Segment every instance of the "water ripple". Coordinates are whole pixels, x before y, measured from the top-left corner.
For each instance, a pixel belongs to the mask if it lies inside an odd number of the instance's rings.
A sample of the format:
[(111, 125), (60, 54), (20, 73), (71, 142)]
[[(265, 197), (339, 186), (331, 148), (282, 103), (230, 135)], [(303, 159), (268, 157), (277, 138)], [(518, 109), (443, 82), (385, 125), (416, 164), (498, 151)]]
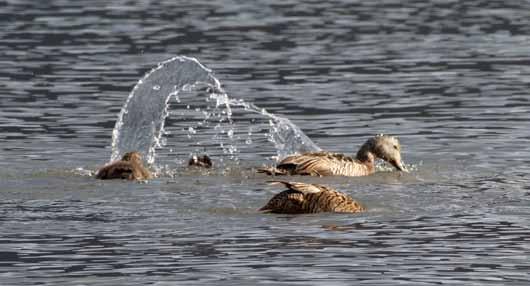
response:
[[(523, 1), (306, 1), (270, 1), (256, 4), (237, 1), (91, 1), (91, 5), (70, 1), (6, 1), (0, 4), (0, 66), (0, 233), (0, 285), (175, 285), (293, 284), (358, 285), (474, 285), (528, 285), (530, 191), (529, 124), (530, 3)], [(288, 118), (323, 149), (354, 154), (367, 137), (380, 133), (400, 135), (405, 162), (418, 168), (403, 177), (379, 167), (377, 175), (364, 178), (307, 178), (339, 188), (367, 205), (369, 212), (353, 216), (335, 215), (281, 216), (257, 214), (255, 210), (279, 190), (262, 183), (266, 179), (246, 169), (270, 163), (275, 148), (264, 137), (241, 149), (241, 165), (228, 170), (202, 174), (175, 169), (172, 178), (162, 177), (145, 184), (94, 181), (88, 174), (109, 159), (112, 131), (121, 107), (137, 80), (156, 63), (179, 54), (195, 57), (214, 71), (226, 93)], [(255, 119), (241, 111), (233, 114), (234, 126), (247, 126)], [(184, 142), (177, 131), (167, 137), (178, 146)], [(171, 118), (166, 125), (181, 128)], [(169, 111), (182, 112), (177, 104)]]

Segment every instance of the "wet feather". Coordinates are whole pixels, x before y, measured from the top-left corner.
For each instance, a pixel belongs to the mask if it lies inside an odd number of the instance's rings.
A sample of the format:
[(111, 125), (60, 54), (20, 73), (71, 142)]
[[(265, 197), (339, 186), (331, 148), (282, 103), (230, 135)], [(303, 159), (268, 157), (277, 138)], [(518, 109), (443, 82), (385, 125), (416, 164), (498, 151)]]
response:
[(383, 135), (378, 135), (364, 142), (354, 158), (339, 153), (325, 152), (312, 152), (289, 156), (285, 158), (274, 167), (265, 167), (258, 169), (258, 173), (265, 173), (269, 175), (299, 175), (322, 176), (362, 176), (369, 175), (375, 172), (375, 167), (374, 163), (376, 158), (380, 158), (390, 163), (399, 170), (405, 171), (401, 160), (400, 147), (398, 139), (394, 137)]
[(140, 152), (129, 152), (124, 155), (121, 160), (116, 161), (109, 164), (99, 169), (95, 178), (104, 180), (111, 179), (143, 180), (151, 179), (152, 175), (150, 171), (143, 166), (142, 158)]
[(355, 213), (367, 210), (361, 204), (353, 199), (349, 196), (326, 186), (315, 184), (310, 184), (298, 182), (280, 181), (274, 181), (272, 182), (282, 184), (289, 189), (276, 195), (263, 207), (259, 210), (264, 212), (294, 214), (328, 212), (336, 212)]

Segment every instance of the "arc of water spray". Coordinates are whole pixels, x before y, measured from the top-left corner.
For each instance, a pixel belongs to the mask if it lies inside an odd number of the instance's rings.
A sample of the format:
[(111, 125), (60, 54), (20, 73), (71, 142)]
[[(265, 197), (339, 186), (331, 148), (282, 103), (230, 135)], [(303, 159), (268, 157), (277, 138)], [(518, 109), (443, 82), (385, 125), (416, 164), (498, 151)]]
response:
[(201, 82), (215, 86), (220, 83), (211, 75), (212, 71), (205, 67), (194, 58), (183, 56), (177, 56), (160, 63), (141, 79), (137, 83), (129, 95), (119, 114), (113, 133), (111, 160), (116, 160), (126, 151), (136, 150), (146, 154), (148, 163), (153, 165), (155, 158), (155, 148), (160, 146), (160, 140), (163, 134), (165, 120), (168, 114), (168, 103), (171, 97), (183, 89)]
[(321, 150), (297, 126), (287, 119), (273, 114), (241, 99), (232, 99), (224, 92), (218, 79), (214, 77), (212, 71), (204, 66), (195, 58), (183, 56), (177, 56), (160, 63), (139, 80), (129, 95), (119, 114), (112, 136), (112, 151), (111, 160), (116, 160), (126, 151), (136, 150), (146, 154), (147, 162), (152, 165), (155, 161), (155, 149), (162, 146), (161, 139), (163, 137), (165, 120), (168, 115), (168, 104), (171, 97), (176, 95), (183, 90), (193, 89), (200, 84), (205, 84), (214, 91), (209, 95), (216, 100), (216, 107), (224, 106), (229, 120), (231, 121), (232, 112), (231, 106), (243, 107), (247, 111), (259, 114), (269, 119), (270, 127), (268, 136), (270, 141), (274, 143), (279, 157), (298, 152)]

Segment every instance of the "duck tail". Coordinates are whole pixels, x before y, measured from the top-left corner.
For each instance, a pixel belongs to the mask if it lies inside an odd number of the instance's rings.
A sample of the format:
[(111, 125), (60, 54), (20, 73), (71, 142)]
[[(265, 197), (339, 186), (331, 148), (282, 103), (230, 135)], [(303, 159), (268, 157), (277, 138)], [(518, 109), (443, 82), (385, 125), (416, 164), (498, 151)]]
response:
[(257, 169), (257, 173), (264, 173), (268, 175), (274, 176), (279, 175), (285, 175), (287, 174), (284, 170), (276, 168), (277, 167), (263, 167)]
[(273, 209), (269, 208), (268, 204), (258, 209), (258, 212), (265, 213), (269, 213), (273, 211), (271, 210)]

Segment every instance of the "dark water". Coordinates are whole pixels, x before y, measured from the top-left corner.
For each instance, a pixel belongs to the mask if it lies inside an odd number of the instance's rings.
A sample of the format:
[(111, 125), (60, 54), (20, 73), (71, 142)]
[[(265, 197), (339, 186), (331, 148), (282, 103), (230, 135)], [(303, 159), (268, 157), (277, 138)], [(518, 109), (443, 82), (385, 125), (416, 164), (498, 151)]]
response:
[[(3, 1), (0, 10), (0, 285), (234, 285), (238, 284), (291, 285), (527, 285), (530, 281), (530, 28), (529, 1), (268, 1), (260, 4), (243, 1)], [(173, 177), (162, 177), (148, 183), (99, 182), (84, 174), (109, 160), (112, 131), (119, 111), (136, 81), (156, 63), (179, 54), (195, 57), (214, 71), (228, 93), (290, 119), (323, 149), (352, 153), (372, 134), (389, 133), (400, 136), (405, 161), (415, 167), (411, 175), (385, 171), (363, 178), (296, 179), (330, 184), (362, 201), (370, 210), (362, 215), (325, 214), (294, 216), (262, 215), (254, 211), (279, 189), (265, 184), (265, 178), (243, 168), (228, 173), (203, 174), (185, 170)], [(260, 166), (274, 154), (273, 147), (254, 143), (240, 153), (246, 166)]]

